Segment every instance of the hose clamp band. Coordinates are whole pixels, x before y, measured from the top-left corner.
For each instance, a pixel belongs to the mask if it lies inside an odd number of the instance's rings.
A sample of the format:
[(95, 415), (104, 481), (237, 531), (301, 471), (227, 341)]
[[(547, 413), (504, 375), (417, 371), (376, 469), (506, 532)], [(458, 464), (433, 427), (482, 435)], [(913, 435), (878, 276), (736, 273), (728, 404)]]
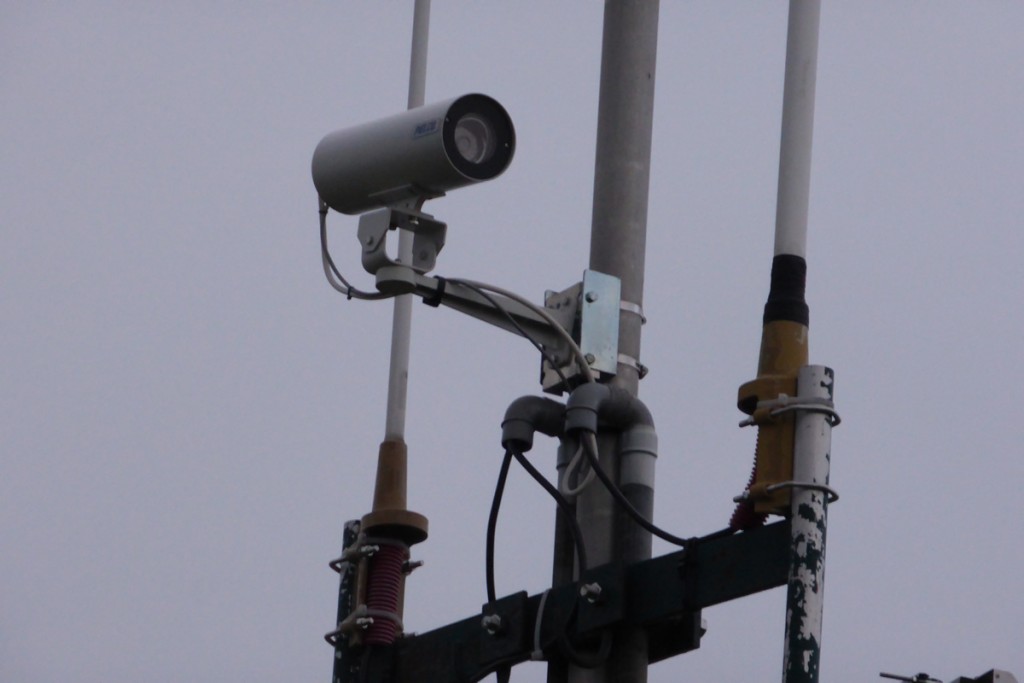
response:
[(617, 362), (620, 364), (626, 365), (637, 371), (640, 379), (642, 379), (649, 373), (649, 368), (641, 363), (634, 357), (619, 353), (617, 357)]
[(642, 324), (646, 324), (647, 320), (645, 316), (641, 305), (633, 302), (624, 301), (620, 301), (619, 307), (621, 311), (637, 315), (640, 319)]

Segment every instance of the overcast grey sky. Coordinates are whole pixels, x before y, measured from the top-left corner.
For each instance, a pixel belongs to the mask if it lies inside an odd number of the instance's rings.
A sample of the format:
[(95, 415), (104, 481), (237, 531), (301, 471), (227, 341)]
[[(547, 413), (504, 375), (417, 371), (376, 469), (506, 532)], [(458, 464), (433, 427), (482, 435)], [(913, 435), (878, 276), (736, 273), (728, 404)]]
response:
[[(404, 109), (412, 2), (292, 3), (8, 2), (0, 19), (0, 551), (0, 680), (10, 683), (140, 681), (327, 681), (332, 653), (321, 637), (334, 621), (336, 577), (325, 564), (339, 552), (343, 521), (368, 512), (377, 445), (383, 434), (391, 305), (343, 300), (322, 279), (309, 160), (316, 142), (329, 131)], [(1021, 597), (1024, 361), (1024, 233), (1024, 46), (1021, 2), (827, 2), (822, 12), (808, 259), (812, 361), (833, 366), (843, 424), (833, 435), (832, 479), (843, 499), (830, 510), (822, 680), (865, 682), (882, 670), (950, 679), (998, 667), (1024, 678), (1024, 601)], [(652, 369), (640, 389), (660, 428), (656, 520), (679, 535), (698, 535), (723, 527), (749, 470), (754, 434), (736, 428), (735, 390), (754, 374), (772, 247), (787, 3), (663, 1), (661, 10), (642, 361)], [(426, 205), (450, 229), (437, 273), (486, 280), (534, 298), (577, 281), (587, 263), (602, 14), (599, 1), (433, 2), (427, 101), (480, 90), (502, 101), (518, 127), (518, 154), (504, 177)], [(406, 625), (420, 632), (475, 613), (482, 602), (485, 517), (500, 460), (500, 420), (513, 398), (538, 391), (536, 352), (524, 341), (453, 313), (416, 306), (409, 402), (410, 506), (431, 518), (431, 538), (414, 552), (427, 563), (407, 584)], [(777, 680), (781, 667), (785, 591), (778, 590), (705, 611), (709, 629), (699, 650), (652, 667), (651, 682)], [(540, 591), (548, 584), (553, 510), (546, 495), (513, 470), (499, 530), (498, 592)], [(361, 284), (354, 219), (333, 214), (329, 225), (335, 258)], [(552, 472), (554, 444), (540, 443), (531, 455), (543, 471)], [(542, 681), (544, 667), (529, 663), (514, 670), (514, 681)]]

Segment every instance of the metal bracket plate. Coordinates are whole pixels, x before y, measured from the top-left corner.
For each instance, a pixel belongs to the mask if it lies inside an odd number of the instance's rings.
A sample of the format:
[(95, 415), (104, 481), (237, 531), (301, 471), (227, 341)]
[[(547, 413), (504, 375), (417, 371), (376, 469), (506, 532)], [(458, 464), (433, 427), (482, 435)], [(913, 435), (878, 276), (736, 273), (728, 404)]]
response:
[[(619, 322), (621, 294), (621, 284), (619, 278), (588, 269), (583, 276), (583, 281), (559, 292), (548, 291), (545, 295), (545, 306), (578, 343), (586, 358), (591, 369), (605, 375), (613, 375), (617, 372)], [(542, 361), (541, 382), (544, 391), (557, 394), (572, 389), (581, 374), (568, 348), (560, 346), (548, 350), (559, 369), (572, 386), (567, 386), (558, 373), (547, 361)]]

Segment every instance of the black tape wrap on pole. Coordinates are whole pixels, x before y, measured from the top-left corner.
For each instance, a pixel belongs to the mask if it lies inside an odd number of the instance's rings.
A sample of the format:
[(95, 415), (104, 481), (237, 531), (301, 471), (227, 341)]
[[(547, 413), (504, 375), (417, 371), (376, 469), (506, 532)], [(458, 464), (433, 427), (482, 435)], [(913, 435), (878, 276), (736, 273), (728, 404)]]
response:
[(804, 257), (788, 254), (779, 254), (774, 257), (772, 266), (770, 292), (764, 308), (763, 323), (786, 320), (809, 326), (809, 309), (805, 299), (805, 292), (807, 265)]

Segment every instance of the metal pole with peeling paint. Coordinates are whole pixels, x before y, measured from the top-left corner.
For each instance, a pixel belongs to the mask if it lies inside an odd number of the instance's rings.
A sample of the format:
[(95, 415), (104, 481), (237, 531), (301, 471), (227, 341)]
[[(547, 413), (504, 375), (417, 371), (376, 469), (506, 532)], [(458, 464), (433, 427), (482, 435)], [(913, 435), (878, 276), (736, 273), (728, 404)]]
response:
[(823, 607), (827, 508), (830, 494), (829, 481), (831, 431), (835, 418), (832, 406), (833, 401), (834, 375), (832, 369), (818, 365), (807, 365), (798, 372), (798, 401), (793, 407), (797, 413), (795, 431), (791, 528), (790, 566), (787, 591), (786, 631), (782, 683), (815, 683), (819, 680)]
[[(776, 511), (788, 502), (791, 524), (790, 572), (788, 581), (783, 683), (817, 683), (819, 679), (824, 577), (826, 517), (831, 429), (832, 370), (821, 366), (807, 366), (807, 308), (803, 294), (804, 287), (820, 10), (820, 0), (790, 0), (788, 22), (772, 289), (765, 312), (765, 330), (762, 342), (762, 364), (758, 376), (767, 374), (766, 355), (785, 357), (784, 349), (799, 368), (796, 378), (797, 409), (790, 438), (780, 426), (768, 425), (759, 429), (758, 449), (779, 450), (772, 459), (784, 463), (784, 452), (792, 444), (792, 476), (783, 489), (761, 502), (761, 512)], [(763, 465), (755, 470), (755, 478), (785, 477), (784, 467), (776, 471)], [(788, 498), (777, 496), (787, 488)], [(777, 439), (767, 439), (777, 430)]]

